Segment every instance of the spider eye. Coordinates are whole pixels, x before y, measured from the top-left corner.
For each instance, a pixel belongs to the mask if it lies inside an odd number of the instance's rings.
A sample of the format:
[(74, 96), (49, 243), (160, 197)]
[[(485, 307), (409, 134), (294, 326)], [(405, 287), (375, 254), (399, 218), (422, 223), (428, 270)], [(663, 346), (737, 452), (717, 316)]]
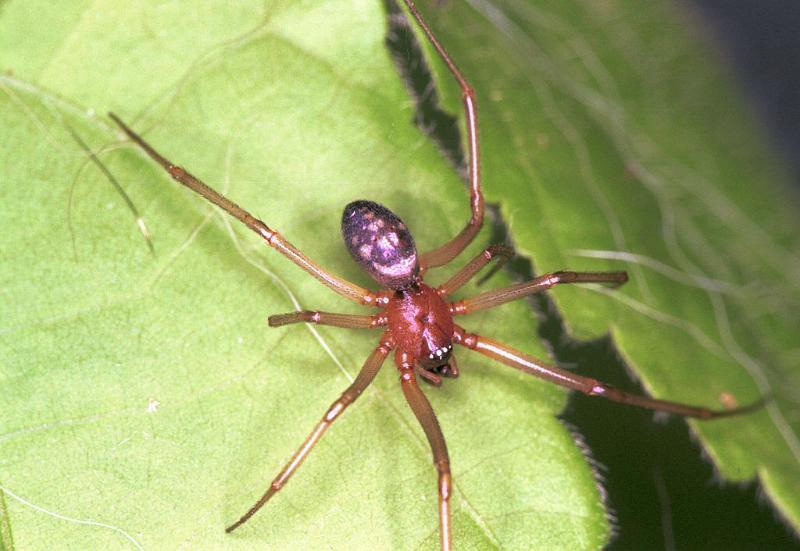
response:
[(387, 208), (375, 202), (360, 200), (348, 204), (345, 208), (342, 219), (342, 232), (345, 243), (354, 259), (379, 283), (389, 288), (397, 290), (409, 287), (418, 280), (419, 272), (417, 253), (413, 237), (402, 220)]
[(448, 344), (428, 351), (427, 355), (423, 355), (419, 360), (421, 366), (426, 369), (431, 370), (447, 365), (452, 355), (452, 344)]

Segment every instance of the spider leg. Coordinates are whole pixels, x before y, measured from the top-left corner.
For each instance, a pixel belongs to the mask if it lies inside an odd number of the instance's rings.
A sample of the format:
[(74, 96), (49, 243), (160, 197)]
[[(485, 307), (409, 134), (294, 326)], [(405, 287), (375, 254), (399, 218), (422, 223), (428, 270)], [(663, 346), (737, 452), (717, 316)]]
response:
[(476, 94), (474, 90), (435, 35), (417, 8), (413, 0), (405, 0), (410, 11), (461, 87), (467, 123), (468, 145), (468, 159), (471, 217), (464, 229), (451, 241), (440, 247), (421, 255), (420, 260), (421, 270), (446, 264), (462, 252), (478, 233), (482, 226), (484, 218), (484, 200), (481, 189), (480, 163), (478, 121), (476, 102)]
[(440, 387), (442, 383), (442, 378), (437, 374), (424, 368), (419, 367), (417, 371), (420, 376), (422, 380), (435, 387)]
[(629, 393), (592, 378), (581, 376), (560, 368), (549, 365), (525, 353), (519, 351), (509, 346), (475, 334), (467, 333), (463, 328), (456, 326), (454, 333), (454, 342), (514, 368), (537, 377), (591, 396), (600, 396), (612, 401), (652, 410), (661, 411), (682, 416), (703, 419), (710, 419), (733, 416), (750, 412), (762, 407), (765, 400), (761, 399), (749, 405), (725, 410), (716, 410), (675, 402), (657, 399)]
[(113, 113), (109, 113), (109, 117), (123, 130), (128, 137), (142, 148), (150, 157), (164, 168), (175, 180), (194, 191), (210, 202), (226, 211), (262, 237), (268, 245), (276, 249), (290, 260), (337, 293), (362, 304), (376, 305), (379, 299), (378, 295), (328, 272), (307, 257), (282, 236), (270, 228), (263, 222), (232, 201), (221, 195), (181, 167), (175, 165), (164, 157)]
[(372, 316), (366, 315), (356, 315), (324, 312), (318, 311), (298, 311), (288, 313), (273, 315), (268, 317), (268, 323), (270, 327), (277, 327), (295, 323), (299, 323), (303, 322), (353, 329), (368, 329), (387, 325), (388, 320), (385, 314), (380, 314)]
[(448, 551), (452, 548), (452, 537), (450, 499), (452, 492), (452, 480), (450, 470), (450, 463), (446, 443), (437, 419), (428, 399), (418, 386), (413, 366), (405, 354), (397, 354), (396, 363), (401, 375), (401, 386), (406, 399), (425, 433), (433, 454), (434, 464), (438, 473), (438, 495), (440, 522), (440, 534), (441, 550)]
[(442, 376), (450, 378), (458, 378), (460, 374), (457, 361), (455, 355), (452, 355), (447, 366), (442, 369)]
[(230, 533), (248, 520), (276, 493), (283, 488), (295, 472), (302, 464), (311, 451), (326, 431), (345, 409), (356, 400), (359, 396), (371, 383), (394, 345), (388, 332), (383, 335), (380, 344), (369, 357), (361, 369), (355, 380), (329, 408), (324, 416), (294, 455), (275, 478), (266, 492), (241, 518), (227, 528), (226, 532)]
[(468, 314), (476, 311), (495, 307), (505, 303), (513, 301), (528, 295), (539, 293), (559, 284), (572, 283), (608, 283), (618, 285), (625, 283), (628, 279), (627, 272), (580, 272), (563, 271), (543, 275), (534, 279), (504, 288), (485, 292), (471, 298), (452, 303), (450, 307), (452, 315), (459, 315)]
[(513, 249), (501, 244), (496, 244), (490, 246), (474, 258), (465, 266), (445, 283), (436, 290), (441, 294), (446, 295), (454, 293), (471, 279), (485, 266), (494, 259), (499, 258), (498, 264), (492, 269), (492, 273), (510, 258), (513, 256)]

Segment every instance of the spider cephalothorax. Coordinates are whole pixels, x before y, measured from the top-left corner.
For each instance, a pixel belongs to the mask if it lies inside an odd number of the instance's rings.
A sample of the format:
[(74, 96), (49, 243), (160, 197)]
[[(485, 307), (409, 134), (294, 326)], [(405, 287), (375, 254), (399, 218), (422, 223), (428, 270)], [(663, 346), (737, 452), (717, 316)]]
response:
[(454, 321), (448, 305), (436, 290), (423, 283), (398, 291), (391, 297), (387, 308), (388, 322), (398, 350), (407, 354), (412, 361), (420, 367), (430, 371), (436, 371), (449, 364), (453, 350), (452, 340)]

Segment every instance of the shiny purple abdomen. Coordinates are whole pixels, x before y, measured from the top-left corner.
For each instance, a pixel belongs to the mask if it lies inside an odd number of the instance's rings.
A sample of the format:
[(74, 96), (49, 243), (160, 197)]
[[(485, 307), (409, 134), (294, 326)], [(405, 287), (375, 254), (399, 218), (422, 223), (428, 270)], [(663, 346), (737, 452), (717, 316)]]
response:
[(413, 238), (403, 221), (383, 205), (370, 201), (360, 200), (350, 203), (345, 207), (342, 219), (342, 233), (347, 247), (354, 259), (379, 283), (389, 288), (397, 290), (408, 288), (419, 280), (419, 271), (418, 256)]

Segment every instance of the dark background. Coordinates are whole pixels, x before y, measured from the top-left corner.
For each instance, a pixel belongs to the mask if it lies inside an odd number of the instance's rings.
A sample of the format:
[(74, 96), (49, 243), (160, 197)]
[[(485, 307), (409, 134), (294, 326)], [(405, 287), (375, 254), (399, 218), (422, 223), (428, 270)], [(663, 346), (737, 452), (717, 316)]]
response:
[(792, 172), (792, 182), (800, 188), (800, 3), (796, 0), (679, 0), (701, 17), (713, 40), (730, 63), (756, 112), (760, 115), (768, 138), (783, 156)]

